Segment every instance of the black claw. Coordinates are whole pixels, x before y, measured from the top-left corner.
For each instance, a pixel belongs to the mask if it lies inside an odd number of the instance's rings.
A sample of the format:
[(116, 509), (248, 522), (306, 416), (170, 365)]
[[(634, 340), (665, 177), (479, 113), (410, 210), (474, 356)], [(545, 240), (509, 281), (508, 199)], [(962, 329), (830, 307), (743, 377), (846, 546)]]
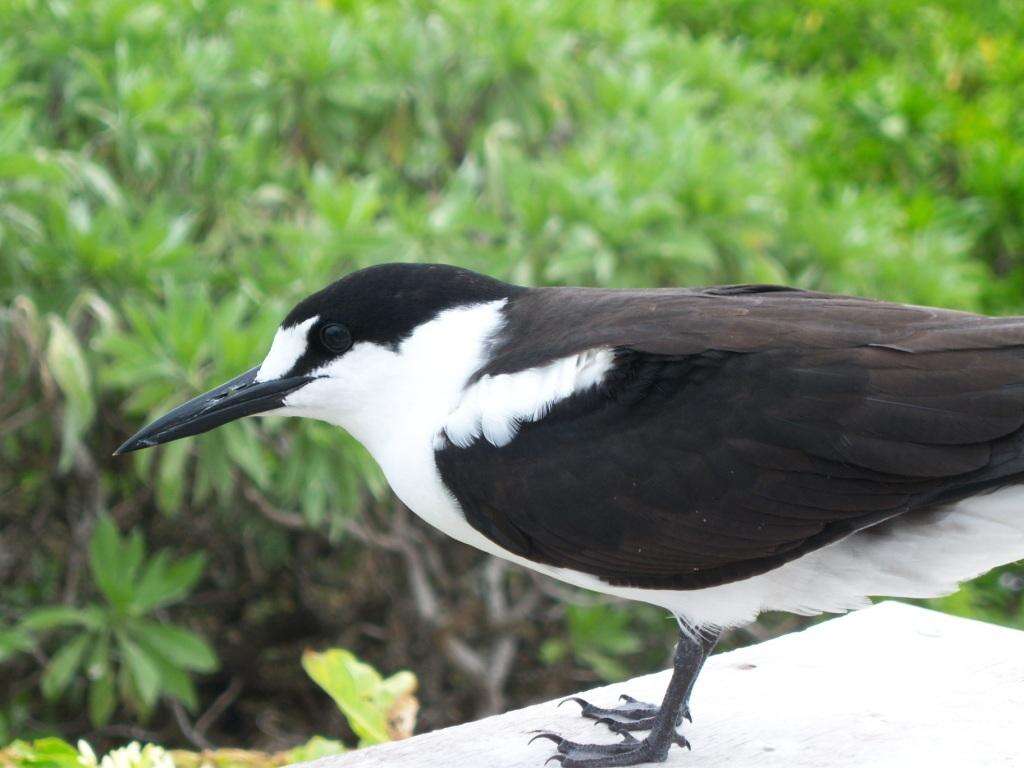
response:
[(566, 740), (564, 738), (557, 734), (549, 732), (538, 732), (529, 740), (528, 744), (531, 744), (538, 739), (545, 738), (550, 740), (557, 745), (559, 745)]
[(676, 733), (673, 739), (673, 743), (681, 747), (684, 747), (691, 751), (692, 749), (690, 742), (682, 734)]
[(574, 697), (568, 697), (559, 702), (558, 707), (560, 707), (567, 702), (572, 701), (580, 705), (583, 709), (590, 707), (590, 704), (585, 700), (579, 697), (572, 696)]

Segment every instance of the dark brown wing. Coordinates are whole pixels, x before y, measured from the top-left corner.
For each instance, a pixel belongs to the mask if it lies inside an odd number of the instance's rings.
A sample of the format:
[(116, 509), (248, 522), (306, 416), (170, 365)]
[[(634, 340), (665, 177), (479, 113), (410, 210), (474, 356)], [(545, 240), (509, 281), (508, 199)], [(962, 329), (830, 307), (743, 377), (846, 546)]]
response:
[(534, 560), (594, 574), (613, 584), (662, 588), (698, 588), (758, 574), (865, 526), (913, 510), (941, 504), (1010, 482), (1024, 470), (1021, 440), (1024, 397), (1024, 318), (995, 319), (946, 311), (783, 290), (741, 287), (695, 292), (564, 292), (560, 312), (578, 315), (574, 330), (545, 316), (547, 302), (515, 303), (509, 323), (521, 335), (527, 328), (549, 353), (514, 351), (499, 339), (490, 372), (514, 371), (584, 349), (609, 346), (618, 349), (616, 368), (599, 391), (565, 400), (540, 422), (524, 424), (516, 439), (500, 449), (482, 440), (465, 449), (448, 445), (437, 453), (438, 466), (472, 525), (505, 548)]

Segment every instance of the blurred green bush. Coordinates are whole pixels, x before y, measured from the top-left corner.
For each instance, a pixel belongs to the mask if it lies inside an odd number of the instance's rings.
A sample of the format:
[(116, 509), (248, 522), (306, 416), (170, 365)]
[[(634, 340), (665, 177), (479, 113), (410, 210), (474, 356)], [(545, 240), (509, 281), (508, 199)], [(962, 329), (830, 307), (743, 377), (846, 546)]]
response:
[[(205, 559), (200, 552), (174, 562), (164, 550), (148, 559), (144, 541), (139, 531), (122, 538), (112, 520), (104, 514), (98, 521), (89, 540), (89, 574), (104, 602), (81, 606), (55, 605), (30, 609), (12, 629), (0, 633), (0, 660), (13, 651), (31, 651), (47, 633), (73, 631), (52, 654), (40, 679), (40, 689), (46, 700), (56, 700), (69, 693), (78, 705), (84, 698), (90, 722), (96, 728), (107, 724), (120, 700), (142, 718), (148, 718), (160, 697), (169, 697), (193, 711), (198, 705), (197, 694), (189, 672), (209, 672), (217, 668), (216, 656), (204, 640), (189, 630), (149, 617), (155, 610), (184, 601), (201, 575)], [(74, 696), (87, 686), (87, 696)]]
[[(293, 301), (350, 269), (382, 260), (445, 260), (523, 283), (630, 285), (773, 282), (992, 312), (1024, 312), (1024, 17), (1016, 0), (720, 1), (443, 0), (439, 2), (159, 0), (8, 0), (0, 4), (0, 354), (4, 389), (0, 412), (0, 629), (42, 604), (84, 605), (98, 595), (81, 576), (92, 525), (105, 511), (183, 553), (208, 552), (211, 565), (187, 611), (170, 610), (215, 641), (226, 666), (196, 693), (205, 713), (244, 676), (236, 719), (223, 725), (224, 738), (288, 741), (277, 700), (302, 701), (293, 688), (302, 642), (365, 628), (347, 647), (389, 639), (376, 660), (423, 671), (404, 651), (430, 658), (415, 636), (399, 642), (386, 614), (408, 596), (401, 573), (346, 544), (351, 521), (390, 503), (382, 478), (360, 447), (333, 427), (268, 420), (246, 422), (117, 462), (107, 458), (115, 445), (148, 417), (258, 362), (277, 323)], [(543, 602), (568, 632), (573, 649), (518, 624), (512, 633), (526, 644), (507, 695), (515, 701), (661, 662), (672, 633), (638, 607), (604, 636), (594, 628), (606, 606), (576, 607), (567, 615)], [(35, 679), (53, 660), (39, 648), (0, 670), (12, 693), (0, 703), (0, 741), (33, 731), (86, 732), (89, 725), (39, 698)], [(1009, 568), (940, 605), (1024, 627), (1019, 572)], [(475, 704), (444, 696), (473, 672), (422, 676), (425, 722), (435, 725), (470, 716)], [(474, 610), (508, 633), (469, 578), (445, 592), (461, 632)], [(265, 680), (288, 657), (287, 680)], [(449, 563), (470, 556), (449, 547)], [(253, 658), (267, 666), (241, 675)]]

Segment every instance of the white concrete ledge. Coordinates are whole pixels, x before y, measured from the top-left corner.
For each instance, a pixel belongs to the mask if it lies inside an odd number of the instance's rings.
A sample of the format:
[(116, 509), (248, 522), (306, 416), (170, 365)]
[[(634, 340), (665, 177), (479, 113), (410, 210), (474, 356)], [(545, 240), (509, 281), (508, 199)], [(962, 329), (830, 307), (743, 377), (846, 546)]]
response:
[[(948, 616), (891, 601), (769, 642), (712, 657), (697, 684), (691, 701), (694, 723), (683, 729), (693, 746), (693, 753), (673, 747), (666, 765), (693, 768), (918, 768), (979, 768), (985, 766), (1024, 767), (1024, 632)], [(556, 700), (396, 742), (304, 764), (309, 768), (539, 768), (554, 751), (545, 739), (528, 745), (531, 730), (552, 730), (575, 740), (614, 741), (607, 730), (577, 716), (578, 707), (570, 703), (558, 709)], [(666, 671), (581, 693), (599, 705), (612, 705), (622, 691), (642, 700), (660, 701), (670, 673)]]

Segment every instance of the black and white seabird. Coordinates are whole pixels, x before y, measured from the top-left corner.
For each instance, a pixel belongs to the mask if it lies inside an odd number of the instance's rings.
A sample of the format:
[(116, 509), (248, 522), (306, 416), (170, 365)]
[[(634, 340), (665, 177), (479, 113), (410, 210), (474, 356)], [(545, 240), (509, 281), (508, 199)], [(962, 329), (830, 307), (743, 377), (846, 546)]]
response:
[(749, 622), (765, 609), (818, 614), (862, 607), (872, 595), (927, 597), (950, 593), (964, 580), (1024, 556), (1024, 317), (998, 318), (764, 285), (644, 290), (520, 287), (448, 265), (392, 264), (357, 271), (303, 300), (285, 317), (262, 364), (147, 425), (118, 449), (119, 454), (202, 432), (243, 416), (269, 412), (321, 419), (346, 429), (372, 453), (396, 494), (420, 517), (462, 542), (581, 587), (660, 606), (677, 615), (681, 628), (671, 683), (660, 707), (631, 700), (604, 708), (582, 701), (583, 715), (604, 721), (623, 737), (616, 745), (580, 745), (547, 733), (565, 767), (625, 766), (665, 759), (671, 743), (687, 744), (678, 731), (694, 681), (722, 629)]

